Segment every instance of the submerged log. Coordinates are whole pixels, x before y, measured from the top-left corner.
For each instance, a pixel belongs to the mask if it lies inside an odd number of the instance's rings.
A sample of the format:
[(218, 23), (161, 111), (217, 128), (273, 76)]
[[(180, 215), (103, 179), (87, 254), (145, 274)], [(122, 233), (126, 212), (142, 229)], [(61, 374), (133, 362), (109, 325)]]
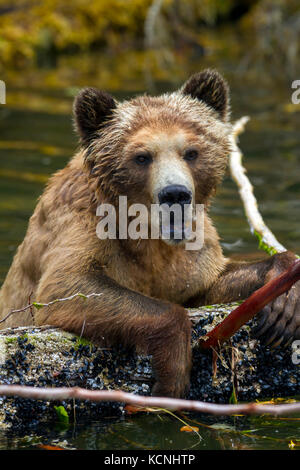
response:
[[(135, 351), (126, 351), (121, 348), (101, 348), (83, 339), (50, 326), (9, 328), (0, 332), (0, 384), (19, 384), (44, 387), (78, 386), (92, 390), (117, 389), (148, 396), (154, 381), (153, 377), (150, 357), (138, 355)], [(263, 346), (256, 340), (251, 338), (251, 322), (241, 328), (230, 341), (224, 344), (214, 357), (211, 350), (205, 351), (198, 349), (198, 338), (205, 335), (229, 314), (237, 304), (210, 306), (188, 310), (193, 324), (193, 365), (191, 377), (191, 387), (188, 398), (217, 403), (228, 403), (235, 394), (239, 401), (250, 401), (272, 397), (288, 397), (300, 392), (300, 368), (292, 362), (292, 347), (283, 350), (279, 348), (272, 350)], [(124, 412), (124, 405), (120, 403), (99, 403), (66, 401), (57, 403), (31, 400), (15, 397), (2, 397), (0, 401), (0, 426), (12, 426), (33, 425), (56, 417), (55, 405), (63, 405), (71, 419), (75, 414), (77, 419), (82, 416), (86, 417), (121, 416)]]

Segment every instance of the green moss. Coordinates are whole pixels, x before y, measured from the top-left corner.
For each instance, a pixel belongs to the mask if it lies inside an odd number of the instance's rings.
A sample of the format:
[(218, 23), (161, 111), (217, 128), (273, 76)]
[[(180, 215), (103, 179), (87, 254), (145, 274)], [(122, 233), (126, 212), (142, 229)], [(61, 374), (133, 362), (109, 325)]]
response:
[[(254, 230), (254, 234), (257, 238), (259, 242), (259, 248), (263, 250), (271, 256), (277, 254), (278, 252), (274, 247), (270, 246), (263, 241), (262, 237), (258, 232)], [(295, 256), (299, 259), (300, 258), (299, 254)]]
[[(58, 339), (56, 335), (54, 334), (50, 334), (45, 337), (45, 339), (48, 341), (58, 341)], [(68, 343), (70, 343), (70, 339), (68, 338), (66, 338), (61, 335), (60, 337), (59, 335), (59, 343), (63, 342)]]
[(93, 343), (86, 339), (81, 337), (77, 337), (76, 342), (74, 345), (74, 349), (78, 349), (79, 345), (84, 346), (88, 345), (90, 348), (93, 347)]
[(259, 244), (259, 248), (263, 250), (267, 253), (272, 256), (273, 255), (278, 253), (276, 249), (273, 247), (268, 245), (263, 241), (262, 237), (258, 232), (254, 230), (254, 235), (258, 238)]
[(61, 405), (59, 406), (54, 406), (55, 412), (56, 410), (57, 417), (59, 422), (68, 426), (69, 422), (69, 417), (67, 412), (65, 408)]
[(20, 336), (20, 338), (24, 341), (26, 338), (28, 341), (29, 337), (28, 339), (28, 334), (26, 333)]
[(33, 302), (32, 304), (36, 309), (40, 309), (44, 307), (46, 305), (44, 304), (36, 302)]
[(15, 337), (7, 337), (9, 338), (5, 338), (6, 345), (7, 344), (15, 343), (17, 340), (17, 338)]

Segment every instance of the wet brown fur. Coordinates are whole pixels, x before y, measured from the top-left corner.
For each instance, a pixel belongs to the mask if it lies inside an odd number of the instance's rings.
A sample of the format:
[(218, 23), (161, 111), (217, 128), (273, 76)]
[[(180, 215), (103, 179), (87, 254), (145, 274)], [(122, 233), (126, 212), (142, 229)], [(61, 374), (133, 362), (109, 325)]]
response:
[[(217, 233), (207, 213), (211, 198), (224, 173), (230, 148), (228, 138), (230, 127), (227, 123), (228, 107), (227, 85), (216, 72), (205, 72), (192, 77), (179, 92), (161, 97), (140, 97), (118, 105), (109, 95), (94, 89), (84, 89), (75, 102), (76, 126), (81, 137), (82, 148), (66, 167), (51, 178), (30, 220), (27, 233), (16, 254), (0, 294), (0, 316), (4, 317), (10, 310), (24, 307), (28, 302), (28, 296), (40, 302), (47, 302), (81, 292), (85, 294), (100, 293), (104, 295), (87, 300), (77, 299), (35, 311), (35, 321), (38, 325), (51, 324), (101, 343), (110, 344), (122, 343), (152, 355), (157, 380), (152, 393), (173, 396), (182, 396), (188, 387), (191, 364), (190, 334), (191, 326), (184, 306), (239, 300), (244, 298), (293, 261), (294, 255), (288, 253), (250, 264), (232, 262), (223, 256)], [(160, 240), (99, 240), (96, 235), (96, 206), (102, 202), (116, 203), (119, 195), (128, 195), (128, 203), (141, 202), (149, 206), (149, 176), (145, 170), (135, 167), (131, 156), (141, 145), (160, 133), (171, 135), (183, 134), (183, 140), (196, 143), (201, 153), (201, 159), (188, 167), (195, 183), (195, 202), (205, 204), (205, 243), (200, 251), (186, 251), (183, 245), (171, 246)], [(2, 327), (32, 324), (30, 311), (11, 315)]]

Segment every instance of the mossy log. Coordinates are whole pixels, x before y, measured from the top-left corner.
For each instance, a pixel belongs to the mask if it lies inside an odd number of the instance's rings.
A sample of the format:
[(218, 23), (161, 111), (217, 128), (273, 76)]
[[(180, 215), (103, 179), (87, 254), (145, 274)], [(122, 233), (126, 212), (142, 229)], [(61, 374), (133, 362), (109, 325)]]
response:
[[(117, 389), (149, 396), (153, 380), (151, 357), (138, 355), (135, 351), (126, 351), (121, 348), (101, 348), (84, 339), (49, 326), (11, 328), (0, 331), (0, 384), (19, 384), (48, 387), (77, 386), (95, 390), (108, 389)], [(299, 394), (300, 386), (300, 367), (292, 363), (292, 348), (270, 350), (251, 337), (251, 322), (240, 329), (230, 341), (223, 345), (214, 361), (212, 351), (201, 351), (197, 346), (197, 339), (204, 335), (220, 322), (237, 304), (231, 304), (190, 309), (189, 313), (193, 324), (193, 365), (189, 398), (209, 402), (228, 403), (235, 394), (239, 402), (272, 397), (285, 397)], [(99, 403), (66, 401), (62, 403), (45, 402), (19, 398), (0, 398), (0, 426), (10, 426), (35, 425), (37, 422), (56, 418), (55, 405), (63, 405), (71, 418), (76, 413), (76, 418), (94, 416), (116, 416), (124, 413), (124, 406), (120, 403)]]

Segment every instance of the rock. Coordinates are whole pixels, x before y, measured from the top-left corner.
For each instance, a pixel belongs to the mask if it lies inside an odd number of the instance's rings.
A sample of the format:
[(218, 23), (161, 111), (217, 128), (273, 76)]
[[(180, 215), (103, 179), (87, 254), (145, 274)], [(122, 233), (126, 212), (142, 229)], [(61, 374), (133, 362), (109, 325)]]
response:
[[(11, 328), (0, 331), (0, 384), (19, 384), (40, 387), (53, 387), (78, 386), (94, 390), (109, 389), (120, 389), (137, 394), (150, 395), (153, 379), (150, 357), (137, 355), (134, 351), (127, 351), (120, 347), (111, 349), (98, 347), (86, 340), (49, 326)], [(291, 349), (282, 350), (278, 348), (272, 351), (250, 337), (250, 324), (246, 325), (232, 338), (231, 343), (225, 343), (218, 354), (215, 377), (213, 374), (213, 363), (211, 350), (204, 352), (197, 348), (197, 338), (203, 335), (223, 319), (236, 305), (211, 306), (188, 310), (194, 326), (192, 342), (193, 350), (193, 365), (189, 398), (210, 402), (228, 403), (232, 395), (234, 382), (238, 401), (249, 401), (269, 397), (286, 397), (299, 393), (300, 377), (300, 368), (292, 363), (292, 354)], [(71, 419), (75, 412), (76, 418), (98, 416), (121, 416), (124, 412), (123, 404), (110, 402), (102, 403), (82, 402), (69, 400), (64, 402), (48, 402), (25, 399), (0, 397), (0, 426), (34, 426), (41, 421), (58, 418), (55, 406), (63, 405)]]

